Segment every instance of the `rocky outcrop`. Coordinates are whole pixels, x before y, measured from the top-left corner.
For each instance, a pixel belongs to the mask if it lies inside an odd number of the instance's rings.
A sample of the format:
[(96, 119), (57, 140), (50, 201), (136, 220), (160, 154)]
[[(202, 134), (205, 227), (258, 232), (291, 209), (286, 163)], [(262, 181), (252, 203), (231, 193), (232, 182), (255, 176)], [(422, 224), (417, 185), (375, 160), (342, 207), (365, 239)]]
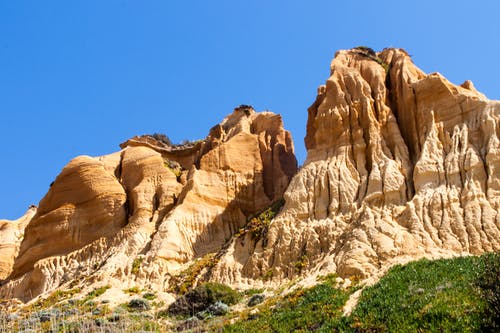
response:
[(327, 83), (319, 88), (317, 98), (308, 110), (306, 143), (307, 159), (298, 173), (290, 133), (284, 130), (281, 117), (269, 112), (256, 113), (250, 106), (241, 106), (211, 130), (206, 139), (173, 146), (165, 136), (151, 135), (135, 137), (123, 143), (119, 152), (97, 158), (78, 156), (65, 167), (39, 205), (19, 221), (0, 221), (0, 278), (5, 278), (0, 286), (0, 298), (18, 298), (25, 301), (61, 286), (88, 286), (105, 283), (124, 287), (137, 284), (160, 291), (167, 291), (187, 273), (191, 283), (200, 277), (236, 285), (276, 284), (300, 276), (335, 272), (342, 277), (369, 277), (382, 271), (394, 263), (424, 257), (437, 257), (500, 251), (500, 102), (491, 101), (477, 91), (469, 80), (457, 87), (437, 73), (426, 74), (416, 67), (403, 49), (386, 49), (379, 53), (362, 47), (336, 53)]
[(14, 265), (12, 277), (17, 277), (33, 269), (34, 264), (41, 259), (53, 256), (59, 256), (67, 254), (82, 247), (103, 236), (116, 234), (125, 224), (125, 206), (126, 196), (125, 191), (113, 173), (106, 169), (104, 164), (98, 160), (87, 156), (82, 156), (74, 159), (65, 167), (52, 185), (48, 193), (40, 202), (37, 212), (24, 231), (25, 235), (21, 245), (20, 251)]
[(23, 238), (24, 233), (24, 229), (36, 212), (36, 206), (31, 206), (25, 214), (24, 216), (14, 221), (4, 220), (0, 220), (0, 279), (5, 279), (11, 273), (14, 263), (14, 261), (18, 254), (20, 244)]
[(212, 274), (212, 278), (228, 283), (254, 283), (259, 280), (281, 281), (308, 272), (336, 272), (343, 277), (356, 276), (366, 277), (394, 262), (422, 257), (474, 254), (500, 250), (499, 173), (500, 102), (491, 101), (475, 90), (471, 82), (456, 86), (437, 73), (427, 75), (415, 66), (406, 52), (400, 49), (389, 49), (376, 53), (366, 47), (345, 51), (339, 51), (332, 62), (330, 76), (325, 84), (319, 88), (316, 100), (309, 109), (306, 135), (307, 159), (285, 193), (286, 204), (280, 215), (272, 221), (264, 238), (257, 239), (247, 234), (235, 239), (225, 252)]
[(281, 117), (267, 112), (258, 114), (246, 108), (237, 110), (220, 124), (212, 128), (197, 162), (198, 167), (190, 170), (186, 186), (178, 198), (180, 204), (173, 209), (159, 227), (151, 243), (151, 249), (146, 255), (142, 277), (149, 281), (156, 280), (163, 281), (166, 273), (177, 270), (190, 259), (218, 251), (246, 222), (249, 217), (281, 198), (291, 178), (295, 174), (297, 165), (293, 152), (293, 144), (290, 134), (283, 129)]
[[(167, 145), (150, 136), (136, 137), (124, 143), (120, 152), (96, 158), (85, 156), (77, 157), (68, 164), (54, 182), (26, 227), (18, 255), (13, 265), (11, 274), (0, 288), (0, 297), (16, 297), (25, 301), (67, 283), (78, 283), (85, 278), (87, 285), (95, 282), (112, 281), (124, 285), (142, 278), (152, 285), (156, 282), (164, 287), (169, 275), (188, 261), (210, 252), (216, 252), (246, 222), (247, 218), (281, 197), (297, 167), (290, 134), (284, 130), (281, 117), (270, 112), (256, 113), (250, 106), (239, 107), (221, 123), (213, 128), (205, 140), (179, 147)], [(4, 274), (8, 274), (11, 263), (7, 263)]]

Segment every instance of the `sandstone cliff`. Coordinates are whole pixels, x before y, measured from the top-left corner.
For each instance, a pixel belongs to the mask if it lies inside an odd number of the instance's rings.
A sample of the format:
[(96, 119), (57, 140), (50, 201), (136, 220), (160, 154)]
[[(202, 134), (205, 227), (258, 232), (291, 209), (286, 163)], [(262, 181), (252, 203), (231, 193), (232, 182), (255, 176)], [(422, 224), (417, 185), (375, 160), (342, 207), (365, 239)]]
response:
[(165, 144), (151, 136), (135, 137), (121, 145), (122, 151), (109, 155), (95, 158), (84, 156), (75, 158), (64, 168), (40, 203), (37, 212), (17, 222), (16, 226), (27, 223), (22, 240), (17, 258), (12, 266), (12, 260), (19, 246), (10, 234), (22, 227), (11, 227), (12, 223), (1, 229), (11, 228), (16, 230), (1, 233), (8, 240), (0, 251), (2, 275), (11, 274), (0, 288), (0, 297), (16, 297), (25, 301), (67, 283), (76, 284), (86, 278), (86, 284), (115, 281), (122, 285), (133, 282), (141, 276), (151, 284), (157, 283), (164, 287), (170, 273), (192, 259), (219, 250), (232, 234), (246, 223), (247, 218), (281, 197), (297, 167), (291, 136), (283, 127), (281, 117), (270, 112), (256, 113), (251, 107), (243, 106), (238, 108), (221, 123), (212, 128), (206, 139), (179, 147)]
[[(135, 137), (122, 144), (120, 152), (95, 158), (84, 156), (77, 157), (64, 168), (36, 209), (17, 221), (0, 221), (0, 278), (5, 278), (0, 287), (0, 298), (18, 298), (24, 301), (62, 286), (88, 286), (107, 283), (123, 287), (139, 284), (158, 291), (169, 291), (187, 270), (197, 278), (209, 279), (235, 285), (279, 284), (297, 277), (335, 272), (343, 277), (370, 277), (394, 263), (424, 257), (437, 257), (500, 251), (500, 119), (500, 102), (491, 101), (475, 90), (471, 82), (456, 86), (437, 73), (425, 74), (413, 64), (407, 53), (400, 49), (386, 49), (379, 53), (362, 47), (336, 53), (326, 85), (319, 86), (317, 98), (308, 110), (306, 144), (307, 160), (298, 172), (290, 133), (284, 130), (281, 117), (269, 112), (256, 113), (251, 107), (241, 106), (219, 124), (213, 127), (205, 139), (183, 145), (172, 145), (157, 136)], [(196, 267), (197, 259), (209, 257), (204, 267)]]
[(14, 261), (17, 256), (19, 251), (19, 247), (24, 235), (24, 229), (36, 212), (36, 207), (31, 206), (25, 214), (24, 216), (14, 221), (4, 220), (0, 220), (0, 280), (6, 278), (11, 273), (14, 263)]
[(363, 47), (338, 53), (331, 64), (330, 78), (319, 88), (316, 100), (309, 109), (306, 135), (307, 159), (285, 193), (286, 204), (280, 215), (272, 221), (265, 236), (257, 239), (250, 234), (239, 236), (228, 247), (212, 274), (211, 278), (228, 283), (255, 283), (260, 280), (282, 281), (303, 274), (335, 272), (344, 277), (356, 276), (367, 277), (394, 262), (423, 257), (475, 254), (500, 250), (500, 171), (499, 139), (500, 135), (500, 102), (491, 101), (475, 90), (470, 80), (457, 87), (438, 73), (426, 74), (415, 66), (406, 52), (400, 49), (387, 49), (379, 53)]

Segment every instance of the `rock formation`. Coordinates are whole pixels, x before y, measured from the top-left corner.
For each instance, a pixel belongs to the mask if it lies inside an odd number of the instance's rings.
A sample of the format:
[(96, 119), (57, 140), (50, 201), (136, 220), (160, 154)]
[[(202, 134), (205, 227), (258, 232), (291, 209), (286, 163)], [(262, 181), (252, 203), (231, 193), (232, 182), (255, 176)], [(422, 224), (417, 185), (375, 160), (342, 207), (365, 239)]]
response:
[(265, 238), (257, 239), (248, 234), (239, 237), (232, 242), (213, 271), (212, 278), (227, 283), (254, 283), (260, 279), (279, 281), (309, 272), (335, 272), (344, 277), (357, 276), (366, 277), (394, 262), (422, 257), (474, 254), (500, 250), (500, 171), (499, 139), (500, 135), (500, 102), (491, 101), (475, 90), (471, 82), (456, 86), (437, 73), (427, 75), (415, 66), (406, 52), (400, 49), (387, 49), (379, 53), (361, 47), (351, 50), (338, 52), (331, 64), (330, 76), (325, 85), (319, 87), (317, 99), (308, 110), (306, 143), (307, 159), (285, 193), (286, 204), (280, 215), (270, 224)]
[[(1, 233), (6, 240), (0, 252), (2, 275), (11, 274), (0, 288), (0, 297), (15, 297), (26, 300), (56, 288), (65, 283), (77, 283), (86, 278), (88, 283), (115, 280), (125, 284), (141, 276), (151, 283), (156, 281), (162, 285), (170, 273), (192, 259), (220, 249), (233, 233), (246, 223), (247, 218), (281, 197), (297, 167), (291, 136), (283, 127), (281, 117), (270, 112), (256, 113), (251, 107), (242, 106), (213, 128), (205, 140), (181, 146), (170, 146), (156, 140), (151, 136), (136, 137), (124, 143), (120, 152), (96, 158), (85, 156), (75, 158), (64, 168), (40, 203), (36, 212), (14, 223), (2, 222), (1, 228), (11, 230)], [(28, 221), (23, 238), (13, 234)], [(13, 266), (12, 261), (17, 249), (16, 237), (23, 240)], [(144, 260), (143, 265), (132, 269), (133, 264)]]
[(0, 220), (0, 279), (5, 279), (11, 273), (14, 263), (14, 261), (17, 256), (19, 251), (19, 247), (24, 235), (24, 229), (36, 212), (36, 207), (31, 206), (25, 214), (24, 216), (14, 221), (4, 220)]
[[(190, 271), (199, 277), (235, 285), (277, 284), (301, 275), (311, 275), (335, 272), (342, 277), (369, 277), (394, 263), (418, 258), (474, 254), (500, 250), (500, 102), (491, 101), (475, 90), (471, 82), (456, 86), (437, 73), (425, 74), (414, 65), (406, 52), (400, 49), (387, 49), (377, 54), (365, 46), (336, 53), (327, 83), (319, 88), (316, 100), (308, 110), (306, 144), (307, 160), (298, 172), (290, 133), (284, 130), (281, 117), (269, 112), (256, 113), (250, 106), (242, 106), (213, 128), (204, 140), (174, 146), (158, 135), (135, 137), (122, 144), (120, 152), (100, 157), (80, 156), (71, 161), (61, 172), (38, 207), (17, 221), (0, 221), (0, 298), (18, 298), (24, 301), (62, 286), (107, 283), (123, 286), (138, 284), (160, 291), (169, 291), (179, 275), (198, 259), (210, 257), (210, 266)], [(271, 220), (283, 199), (285, 203), (279, 214)]]

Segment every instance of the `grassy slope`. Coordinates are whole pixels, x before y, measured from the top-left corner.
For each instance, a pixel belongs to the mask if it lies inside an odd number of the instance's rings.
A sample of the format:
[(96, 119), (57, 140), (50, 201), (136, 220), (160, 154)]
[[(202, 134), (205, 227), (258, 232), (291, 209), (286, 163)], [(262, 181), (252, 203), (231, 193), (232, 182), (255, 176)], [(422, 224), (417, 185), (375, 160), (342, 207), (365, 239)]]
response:
[[(284, 297), (278, 296), (268, 297), (264, 303), (253, 307), (244, 307), (242, 312), (232, 311), (224, 316), (201, 321), (194, 331), (237, 332), (453, 332), (500, 332), (500, 254), (492, 254), (479, 257), (466, 257), (436, 261), (422, 260), (403, 266), (395, 266), (375, 285), (364, 290), (357, 307), (349, 317), (342, 317), (342, 308), (351, 294), (360, 287), (353, 286), (345, 291), (336, 287), (335, 276), (327, 276), (314, 287), (295, 291)], [(162, 318), (157, 311), (164, 305), (158, 303), (151, 311), (137, 312), (124, 304), (113, 310), (108, 308), (106, 304), (96, 303), (95, 298), (104, 293), (109, 286), (105, 286), (88, 293), (84, 299), (71, 299), (80, 290), (57, 291), (48, 298), (26, 307), (9, 319), (10, 314), (0, 312), (0, 331), (5, 332), (33, 329), (37, 331), (70, 332), (76, 331), (93, 332), (109, 331), (116, 332), (134, 332), (143, 330), (163, 333), (169, 326), (173, 329), (185, 320), (172, 317)], [(143, 299), (155, 299), (154, 294), (146, 292)], [(43, 321), (43, 317), (51, 313), (48, 321)], [(245, 300), (249, 298), (252, 293), (246, 293)], [(171, 319), (173, 326), (167, 324)]]
[(333, 283), (329, 281), (317, 285), (313, 288), (305, 290), (301, 289), (290, 294), (280, 301), (274, 302), (272, 300), (260, 308), (259, 315), (253, 319), (240, 321), (233, 325), (225, 326), (222, 330), (225, 332), (285, 332), (311, 331), (333, 325), (337, 325), (342, 313), (342, 308), (349, 296), (349, 292), (343, 291), (332, 287)]
[[(342, 306), (354, 289), (342, 291), (335, 288), (332, 279), (307, 290), (299, 290), (281, 300), (261, 305), (256, 316), (245, 319), (219, 329), (225, 332), (306, 332), (310, 331), (323, 332), (478, 332), (495, 331), (493, 319), (498, 308), (492, 310), (492, 306), (482, 295), (478, 284), (486, 279), (484, 274), (489, 274), (489, 286), (496, 290), (496, 304), (498, 304), (498, 278), (500, 254), (477, 257), (466, 257), (436, 261), (422, 260), (403, 266), (395, 266), (375, 285), (364, 290), (357, 307), (350, 317), (341, 317)], [(492, 266), (496, 266), (496, 270), (485, 269)]]

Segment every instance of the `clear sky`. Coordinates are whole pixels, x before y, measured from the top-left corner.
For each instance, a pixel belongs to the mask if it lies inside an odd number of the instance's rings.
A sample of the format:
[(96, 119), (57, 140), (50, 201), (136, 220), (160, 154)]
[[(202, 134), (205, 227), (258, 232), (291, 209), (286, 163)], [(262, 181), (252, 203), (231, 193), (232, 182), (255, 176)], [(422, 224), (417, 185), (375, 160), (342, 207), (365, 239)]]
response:
[(439, 71), (455, 84), (470, 78), (478, 89), (493, 99), (500, 99), (497, 82), (500, 77), (500, 46), (499, 1), (457, 1), (422, 0), (416, 1), (254, 0), (250, 1), (184, 0), (59, 0), (0, 0), (0, 155), (0, 218), (16, 219), (32, 204), (38, 204), (61, 169), (73, 157), (84, 154), (94, 156), (115, 152), (121, 142), (135, 135), (159, 132), (167, 134), (173, 141), (204, 138), (211, 127), (219, 122), (239, 104), (251, 104), (258, 110), (268, 109), (283, 116), (286, 128), (292, 132), (299, 161), (303, 162), (306, 156), (304, 142), (307, 108), (315, 99), (317, 87), (327, 79), (330, 61), (336, 50), (365, 45), (380, 50), (386, 47), (403, 47), (412, 55), (415, 63), (426, 72)]

